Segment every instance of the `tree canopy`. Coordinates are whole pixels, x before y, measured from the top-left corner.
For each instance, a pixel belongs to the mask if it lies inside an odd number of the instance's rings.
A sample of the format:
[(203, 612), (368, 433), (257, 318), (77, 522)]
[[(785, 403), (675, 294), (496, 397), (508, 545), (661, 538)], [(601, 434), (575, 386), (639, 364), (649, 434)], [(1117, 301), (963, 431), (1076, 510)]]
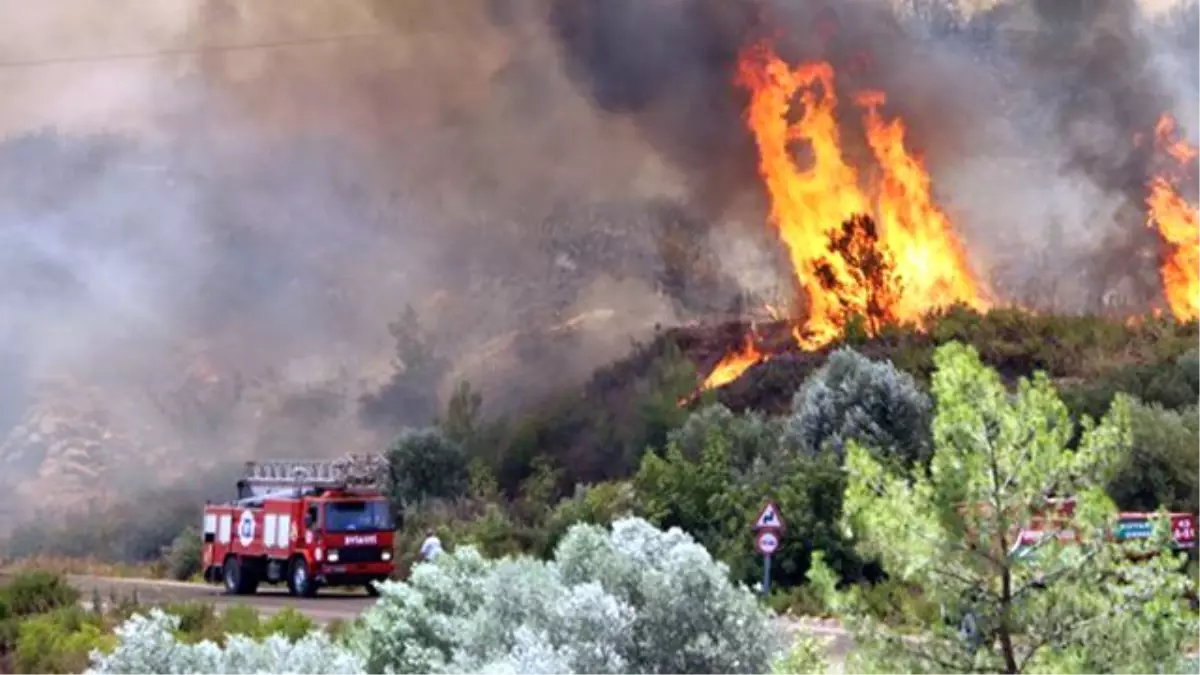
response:
[[(857, 647), (853, 658), (858, 672), (1179, 672), (1186, 639), (1197, 634), (1197, 618), (1183, 599), (1188, 583), (1179, 558), (1166, 549), (1169, 533), (1166, 519), (1158, 519), (1155, 538), (1137, 543), (1118, 543), (1105, 536), (1116, 523), (1117, 512), (1104, 487), (1132, 441), (1129, 399), (1119, 395), (1101, 421), (1083, 420), (1083, 437), (1074, 451), (1067, 448), (1074, 432), (1067, 410), (1045, 374), (1021, 380), (1012, 394), (970, 347), (951, 342), (937, 350), (932, 386), (935, 400), (934, 452), (928, 468), (903, 469), (883, 464), (859, 444), (849, 443), (843, 523), (861, 554), (879, 559), (888, 576), (921, 588), (928, 601), (941, 608), (941, 617), (918, 622), (918, 637), (904, 637), (882, 627), (865, 611), (861, 592), (835, 590), (836, 577), (820, 560), (809, 577), (855, 630)], [(1053, 497), (1074, 499), (1074, 514), (1068, 519), (1047, 519), (1041, 537), (1031, 546), (1019, 547), (1018, 532), (1041, 513), (1054, 513)]]

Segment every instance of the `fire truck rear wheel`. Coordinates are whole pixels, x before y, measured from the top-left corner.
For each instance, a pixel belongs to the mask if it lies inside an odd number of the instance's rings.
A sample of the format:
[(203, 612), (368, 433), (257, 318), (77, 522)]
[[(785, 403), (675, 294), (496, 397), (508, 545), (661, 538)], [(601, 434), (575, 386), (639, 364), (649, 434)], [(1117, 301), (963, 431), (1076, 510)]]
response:
[(316, 583), (312, 578), (307, 562), (302, 556), (294, 556), (290, 562), (288, 570), (288, 588), (291, 596), (312, 597), (316, 595), (317, 588)]
[(253, 594), (257, 590), (258, 580), (254, 569), (247, 565), (237, 556), (230, 555), (226, 557), (223, 566), (223, 581), (227, 593), (241, 595)]

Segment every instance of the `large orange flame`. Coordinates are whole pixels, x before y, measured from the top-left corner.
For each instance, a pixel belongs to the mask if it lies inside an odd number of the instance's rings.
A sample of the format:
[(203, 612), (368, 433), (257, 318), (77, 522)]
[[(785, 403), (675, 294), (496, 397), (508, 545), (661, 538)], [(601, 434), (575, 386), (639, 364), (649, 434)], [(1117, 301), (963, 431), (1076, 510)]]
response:
[[(807, 295), (808, 315), (796, 336), (803, 348), (817, 348), (838, 338), (850, 314), (864, 314), (871, 291), (842, 255), (831, 248), (830, 238), (852, 215), (871, 215), (880, 226), (878, 245), (886, 253), (893, 267), (885, 316), (893, 321), (919, 323), (926, 313), (960, 302), (982, 309), (986, 304), (947, 219), (931, 197), (929, 175), (905, 146), (905, 129), (902, 121), (885, 119), (879, 109), (886, 99), (878, 92), (861, 93), (855, 100), (863, 110), (867, 141), (879, 166), (880, 178), (864, 190), (857, 171), (845, 159), (842, 148), (832, 65), (822, 62), (790, 67), (762, 42), (744, 51), (739, 64), (738, 82), (752, 93), (746, 117), (759, 151), (759, 168), (771, 199), (770, 219), (788, 250), (796, 276)], [(803, 169), (793, 156), (793, 143), (802, 142), (810, 160)], [(822, 275), (835, 279), (838, 291), (834, 294), (819, 282)], [(795, 98), (799, 98), (798, 120), (789, 121)]]
[[(1177, 179), (1169, 175), (1156, 175), (1150, 181), (1147, 201), (1149, 226), (1157, 229), (1161, 237), (1171, 248), (1165, 255), (1160, 267), (1164, 296), (1174, 316), (1179, 320), (1190, 321), (1200, 317), (1200, 226), (1197, 209), (1180, 196), (1176, 189)], [(1156, 126), (1157, 147), (1182, 167), (1200, 157), (1200, 151), (1181, 140), (1177, 140), (1174, 120), (1165, 114)]]
[[(864, 187), (857, 170), (845, 158), (838, 116), (834, 68), (824, 61), (789, 67), (766, 42), (750, 46), (740, 57), (737, 82), (752, 94), (745, 116), (759, 151), (759, 170), (771, 199), (770, 219), (789, 253), (794, 272), (806, 294), (807, 315), (793, 332), (802, 349), (817, 349), (842, 335), (848, 318), (856, 314), (868, 319), (868, 330), (877, 330), (869, 315), (886, 322), (919, 324), (927, 313), (961, 302), (981, 310), (988, 306), (945, 213), (934, 203), (928, 172), (906, 147), (904, 123), (882, 116), (883, 93), (862, 91), (854, 100), (862, 110), (866, 141), (878, 165), (878, 177)], [(748, 338), (745, 348), (722, 359), (701, 387), (706, 390), (732, 381), (763, 358)], [(888, 272), (868, 278), (844, 249), (835, 250), (832, 240), (843, 232), (846, 247), (875, 248)], [(844, 232), (844, 222), (867, 215), (878, 225), (878, 232)], [(797, 144), (809, 157), (803, 169), (792, 153)]]

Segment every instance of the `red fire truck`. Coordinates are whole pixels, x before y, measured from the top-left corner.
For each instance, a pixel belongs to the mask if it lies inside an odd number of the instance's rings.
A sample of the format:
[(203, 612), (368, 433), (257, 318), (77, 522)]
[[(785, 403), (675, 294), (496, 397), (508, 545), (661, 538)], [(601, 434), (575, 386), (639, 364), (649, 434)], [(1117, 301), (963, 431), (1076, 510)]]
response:
[(260, 582), (275, 584), (285, 582), (292, 596), (313, 596), (321, 586), (364, 586), (369, 594), (377, 594), (372, 582), (388, 579), (394, 570), (393, 549), (395, 526), (386, 500), (372, 476), (357, 475), (341, 461), (272, 461), (247, 463), (245, 476), (238, 482), (238, 498), (230, 503), (206, 503), (203, 520), (202, 563), (206, 582), (223, 583), (228, 594), (254, 594)]

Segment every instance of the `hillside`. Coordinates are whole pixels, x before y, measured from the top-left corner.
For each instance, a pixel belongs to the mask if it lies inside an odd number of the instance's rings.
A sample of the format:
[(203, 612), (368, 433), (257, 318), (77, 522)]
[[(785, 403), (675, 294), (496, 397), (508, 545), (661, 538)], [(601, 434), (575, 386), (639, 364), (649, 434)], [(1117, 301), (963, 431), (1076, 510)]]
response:
[(742, 349), (747, 335), (767, 357), (718, 391), (718, 401), (735, 410), (755, 409), (774, 413), (782, 411), (801, 381), (822, 364), (829, 352), (848, 345), (872, 358), (889, 360), (923, 380), (932, 367), (931, 353), (938, 344), (958, 339), (978, 348), (985, 362), (1010, 378), (1026, 377), (1041, 369), (1065, 383), (1094, 379), (1123, 367), (1151, 364), (1172, 359), (1197, 345), (1197, 323), (1150, 317), (1143, 320), (1123, 320), (1092, 316), (1039, 315), (1015, 309), (980, 313), (965, 309), (955, 309), (933, 317), (927, 330), (888, 327), (879, 337), (848, 337), (816, 351), (801, 350), (792, 337), (792, 324), (783, 320), (760, 323), (732, 322), (711, 326), (689, 326), (664, 331), (651, 343), (640, 347), (633, 355), (598, 372), (589, 390), (601, 390), (611, 377), (626, 379), (647, 368), (650, 361), (675, 349), (696, 366), (699, 373), (709, 372), (721, 359)]
[[(790, 322), (730, 322), (679, 327), (660, 331), (653, 340), (635, 347), (628, 356), (597, 370), (585, 385), (556, 392), (524, 414), (516, 415), (487, 430), (490, 460), (494, 461), (502, 483), (512, 488), (528, 474), (530, 458), (545, 455), (564, 471), (563, 485), (627, 477), (646, 447), (661, 447), (667, 433), (703, 402), (718, 402), (736, 412), (758, 411), (772, 415), (786, 414), (801, 383), (822, 365), (831, 351), (848, 345), (871, 359), (886, 360), (924, 382), (931, 371), (934, 348), (954, 339), (977, 347), (984, 361), (1011, 381), (1044, 370), (1058, 383), (1077, 412), (1101, 415), (1113, 391), (1122, 390), (1173, 407), (1189, 402), (1195, 381), (1177, 382), (1176, 360), (1195, 349), (1200, 336), (1197, 321), (1181, 323), (1167, 317), (1124, 320), (1091, 316), (1038, 315), (1011, 308), (980, 313), (958, 307), (932, 317), (927, 330), (888, 327), (878, 337), (850, 336), (817, 350), (803, 350), (795, 343)], [(744, 349), (748, 335), (765, 358), (723, 386), (704, 392), (700, 385), (721, 360)]]

